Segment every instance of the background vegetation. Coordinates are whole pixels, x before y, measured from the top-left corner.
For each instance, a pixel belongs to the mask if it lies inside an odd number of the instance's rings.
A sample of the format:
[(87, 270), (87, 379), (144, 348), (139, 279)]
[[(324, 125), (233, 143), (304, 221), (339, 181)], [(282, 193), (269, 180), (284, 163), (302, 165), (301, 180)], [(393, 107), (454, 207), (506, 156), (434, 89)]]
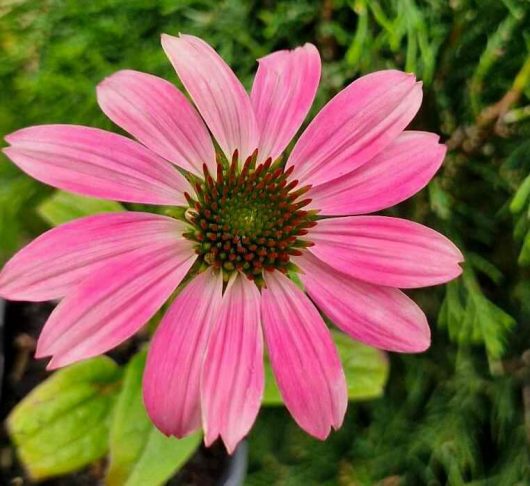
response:
[[(178, 82), (159, 45), (159, 33), (193, 33), (213, 44), (249, 87), (257, 58), (273, 50), (313, 41), (319, 48), (324, 61), (322, 82), (313, 114), (326, 100), (360, 74), (391, 66), (415, 72), (425, 85), (425, 101), (414, 127), (440, 133), (450, 149), (443, 168), (428, 189), (390, 212), (432, 225), (453, 238), (466, 254), (464, 277), (447, 286), (413, 293), (428, 314), (433, 332), (433, 347), (420, 356), (390, 356), (391, 373), (384, 397), (350, 407), (343, 429), (322, 444), (301, 433), (282, 409), (264, 409), (250, 437), (249, 485), (281, 484), (382, 485), (524, 485), (530, 481), (528, 442), (530, 434), (530, 2), (526, 0), (205, 0), (3, 0), (0, 4), (0, 135), (24, 126), (45, 123), (77, 123), (116, 130), (96, 106), (95, 85), (117, 69), (128, 67), (149, 72)], [(36, 210), (52, 190), (30, 180), (4, 158), (0, 162), (0, 262), (48, 225)]]

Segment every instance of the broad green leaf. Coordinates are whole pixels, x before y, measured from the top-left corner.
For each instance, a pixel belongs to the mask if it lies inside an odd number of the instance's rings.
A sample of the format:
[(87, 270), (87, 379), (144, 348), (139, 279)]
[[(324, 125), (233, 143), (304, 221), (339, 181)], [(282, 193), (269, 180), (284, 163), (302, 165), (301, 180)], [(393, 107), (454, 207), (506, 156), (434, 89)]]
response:
[(74, 219), (95, 214), (109, 212), (119, 212), (124, 210), (123, 206), (119, 203), (114, 201), (110, 201), (87, 197), (61, 191), (57, 191), (42, 203), (38, 208), (38, 212), (41, 217), (52, 226), (56, 226)]
[(19, 457), (32, 478), (38, 480), (75, 471), (104, 456), (108, 448), (109, 417), (120, 384), (121, 370), (115, 362), (106, 357), (99, 357), (70, 366), (57, 372), (37, 387), (13, 409), (7, 420), (8, 431), (17, 448)]
[(106, 480), (107, 486), (155, 486), (163, 484), (187, 461), (197, 448), (201, 440), (201, 434), (196, 434), (180, 440), (173, 437), (166, 437), (154, 427), (147, 415), (142, 399), (142, 376), (145, 365), (146, 354), (144, 350), (135, 356), (130, 362), (125, 373), (123, 386), (117, 402), (111, 427), (110, 440), (110, 463)]
[[(348, 396), (351, 401), (356, 401), (372, 399), (381, 396), (388, 376), (388, 361), (384, 352), (370, 347), (353, 340), (343, 333), (336, 331), (332, 331), (333, 338), (337, 346), (348, 384)], [(265, 367), (265, 387), (263, 405), (273, 406), (282, 404), (283, 402), (275, 381), (270, 363), (266, 360)]]

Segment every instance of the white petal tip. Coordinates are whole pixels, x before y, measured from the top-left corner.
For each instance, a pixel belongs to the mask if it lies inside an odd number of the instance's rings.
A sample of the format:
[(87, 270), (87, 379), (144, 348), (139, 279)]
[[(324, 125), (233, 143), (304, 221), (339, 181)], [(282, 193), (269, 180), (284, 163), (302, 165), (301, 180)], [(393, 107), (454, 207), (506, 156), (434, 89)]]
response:
[(43, 344), (42, 343), (42, 336), (37, 342), (37, 346), (35, 351), (34, 356), (35, 359), (39, 359), (48, 358), (53, 356), (53, 351), (47, 346)]
[(313, 44), (309, 42), (306, 42), (302, 47), (310, 50), (318, 52), (318, 51), (317, 47)]
[(162, 46), (166, 45), (171, 42), (173, 42), (179, 39), (179, 37), (177, 37), (164, 33), (162, 33), (161, 36), (161, 42)]
[(316, 431), (309, 432), (308, 430), (308, 434), (312, 436), (314, 438), (321, 441), (325, 441), (329, 436), (332, 428), (328, 427), (326, 431), (322, 431), (314, 432)]
[(226, 450), (228, 454), (228, 455), (232, 455), (234, 452), (237, 446), (230, 446), (224, 442)]
[(232, 455), (235, 451), (238, 445), (243, 438), (237, 439), (221, 436), (221, 438), (225, 446), (226, 450), (229, 455)]
[(189, 36), (185, 34), (179, 33), (176, 34), (178, 35), (173, 35), (165, 33), (161, 33), (161, 38), (162, 44), (167, 43), (175, 43), (179, 41), (186, 41), (188, 37), (189, 38), (193, 38), (193, 36)]
[(37, 350), (34, 355), (34, 359), (41, 359), (48, 358), (52, 356), (52, 353), (41, 351), (37, 349)]
[[(6, 142), (12, 146), (16, 143), (22, 141), (26, 139), (25, 135), (28, 129), (29, 128), (22, 128), (20, 129), (15, 131), (5, 136), (4, 139)], [(1, 150), (7, 154), (7, 151), (14, 147), (5, 147)]]
[(59, 363), (57, 359), (54, 357), (52, 357), (52, 358), (47, 365), (46, 368), (47, 371), (52, 371), (57, 370), (57, 369), (62, 367), (63, 365)]
[(430, 328), (427, 327), (427, 333), (419, 337), (413, 344), (411, 343), (407, 348), (403, 349), (396, 350), (396, 352), (410, 354), (417, 354), (422, 353), (426, 351), (430, 348), (431, 344), (431, 337)]
[(15, 149), (12, 144), (15, 143), (11, 140), (8, 140), (6, 136), (5, 140), (10, 144), (10, 146), (1, 148), (1, 151), (4, 155), (10, 159), (12, 159), (13, 154), (14, 156)]
[(213, 436), (209, 435), (205, 428), (203, 431), (204, 433), (204, 443), (205, 447), (210, 447), (215, 441), (218, 437), (218, 435)]
[[(93, 357), (94, 356), (87, 356), (81, 357), (77, 356), (67, 353), (61, 355), (55, 354), (51, 358), (51, 359), (46, 367), (46, 370), (51, 371), (68, 366), (81, 361), (84, 361)], [(51, 354), (46, 355), (51, 357)]]
[(425, 352), (429, 349), (431, 344), (431, 340), (429, 339), (426, 343), (419, 348), (418, 349), (415, 353), (421, 353)]

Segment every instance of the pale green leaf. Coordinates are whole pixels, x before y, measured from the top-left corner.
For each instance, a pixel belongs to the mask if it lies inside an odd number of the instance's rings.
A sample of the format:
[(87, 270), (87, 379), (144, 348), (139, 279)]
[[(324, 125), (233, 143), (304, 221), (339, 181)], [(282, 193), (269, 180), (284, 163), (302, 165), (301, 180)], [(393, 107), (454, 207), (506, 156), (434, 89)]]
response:
[(56, 191), (53, 195), (40, 204), (37, 210), (41, 217), (52, 226), (56, 226), (74, 219), (99, 213), (124, 211), (124, 207), (119, 203), (114, 201), (110, 201), (87, 197), (61, 191)]
[[(348, 384), (348, 396), (351, 401), (356, 401), (373, 399), (382, 395), (388, 375), (388, 361), (384, 352), (375, 349), (353, 340), (343, 333), (336, 331), (332, 331), (333, 338), (337, 346)], [(265, 367), (265, 389), (263, 401), (263, 405), (279, 405), (283, 403), (281, 396), (274, 379), (270, 363), (266, 360)]]
[(155, 486), (163, 484), (181, 468), (196, 450), (201, 440), (201, 434), (196, 434), (180, 440), (173, 437), (166, 437), (154, 427), (147, 415), (142, 399), (142, 376), (145, 365), (146, 353), (142, 351), (132, 358), (126, 370), (122, 389), (117, 402), (111, 427), (110, 440), (110, 462), (106, 480), (107, 486)]
[(98, 357), (71, 366), (56, 372), (36, 388), (14, 408), (7, 420), (8, 431), (16, 447), (21, 461), (33, 479), (38, 480), (75, 471), (104, 456), (108, 448), (108, 420), (120, 382), (121, 371), (114, 361), (106, 357)]

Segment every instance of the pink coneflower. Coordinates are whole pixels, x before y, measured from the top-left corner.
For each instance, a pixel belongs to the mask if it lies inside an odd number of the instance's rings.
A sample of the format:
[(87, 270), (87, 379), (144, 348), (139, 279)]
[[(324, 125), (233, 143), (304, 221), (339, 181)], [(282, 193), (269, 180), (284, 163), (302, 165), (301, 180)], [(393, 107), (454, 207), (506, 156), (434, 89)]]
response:
[(138, 212), (103, 214), (79, 219), (48, 231), (15, 255), (0, 273), (0, 294), (7, 299), (39, 301), (62, 298), (40, 335), (36, 357), (51, 356), (50, 370), (103, 353), (130, 337), (148, 321), (183, 281), (187, 282), (168, 309), (151, 342), (144, 378), (144, 399), (148, 413), (158, 428), (167, 434), (182, 437), (203, 426), (206, 445), (221, 437), (230, 452), (249, 431), (259, 410), (264, 384), (263, 355), (265, 343), (283, 400), (297, 423), (310, 434), (322, 440), (342, 423), (347, 404), (347, 385), (335, 346), (318, 308), (351, 337), (381, 349), (402, 352), (421, 352), (430, 345), (430, 332), (424, 313), (398, 288), (415, 288), (447, 282), (460, 274), (461, 253), (447, 238), (422, 225), (391, 217), (361, 215), (384, 209), (408, 198), (426, 185), (441, 165), (446, 150), (433, 133), (404, 131), (422, 103), (421, 85), (413, 75), (393, 70), (376, 72), (354, 81), (326, 105), (301, 136), (285, 162), (282, 154), (304, 120), (315, 96), (321, 69), (319, 54), (312, 44), (261, 58), (250, 97), (231, 70), (209, 45), (194, 36), (162, 36), (162, 45), (199, 113), (171, 83), (146, 73), (119, 71), (97, 86), (98, 103), (109, 118), (139, 141), (84, 126), (46, 125), (22, 129), (6, 137), (5, 154), (27, 174), (52, 186), (86, 195), (129, 202), (171, 206), (174, 217)]

